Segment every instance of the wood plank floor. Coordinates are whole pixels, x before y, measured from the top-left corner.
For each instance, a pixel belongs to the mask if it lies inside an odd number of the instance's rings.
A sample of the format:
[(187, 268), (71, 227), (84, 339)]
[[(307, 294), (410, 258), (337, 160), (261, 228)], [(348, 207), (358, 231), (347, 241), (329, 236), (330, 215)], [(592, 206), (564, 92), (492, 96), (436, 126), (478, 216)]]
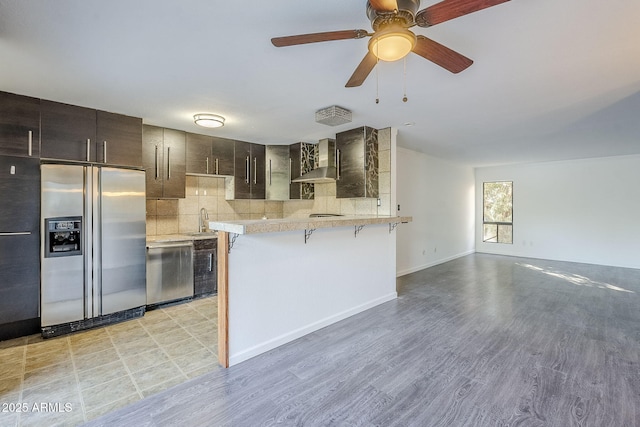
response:
[(135, 425), (140, 426), (265, 426), (272, 425), (331, 426), (640, 426), (640, 270), (477, 254), (398, 278), (399, 298), (326, 328), (229, 369), (219, 369), (90, 422), (89, 426)]

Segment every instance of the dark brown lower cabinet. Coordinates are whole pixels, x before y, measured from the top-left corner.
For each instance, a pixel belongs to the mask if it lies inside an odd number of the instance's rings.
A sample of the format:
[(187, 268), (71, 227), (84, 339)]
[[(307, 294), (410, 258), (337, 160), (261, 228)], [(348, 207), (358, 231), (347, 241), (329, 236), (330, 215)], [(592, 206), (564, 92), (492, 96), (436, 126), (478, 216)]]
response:
[(194, 297), (202, 296), (210, 294), (217, 293), (217, 239), (208, 239), (194, 240)]
[(26, 335), (38, 333), (40, 325), (39, 313), (40, 281), (40, 163), (38, 158), (0, 156), (0, 198), (4, 206), (0, 210), (0, 341)]

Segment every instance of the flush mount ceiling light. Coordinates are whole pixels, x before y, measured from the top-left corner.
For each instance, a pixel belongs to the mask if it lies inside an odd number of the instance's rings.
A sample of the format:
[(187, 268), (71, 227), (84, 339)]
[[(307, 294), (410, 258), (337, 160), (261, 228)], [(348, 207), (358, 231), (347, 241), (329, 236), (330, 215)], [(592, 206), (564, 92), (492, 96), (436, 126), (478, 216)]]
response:
[(403, 58), (411, 52), (416, 45), (417, 39), (414, 33), (398, 24), (389, 24), (384, 28), (376, 31), (370, 40), (368, 45), (369, 51), (379, 59), (383, 61), (396, 61)]
[(193, 115), (195, 124), (202, 127), (211, 128), (216, 128), (224, 126), (225, 118), (221, 116), (213, 114), (205, 113)]

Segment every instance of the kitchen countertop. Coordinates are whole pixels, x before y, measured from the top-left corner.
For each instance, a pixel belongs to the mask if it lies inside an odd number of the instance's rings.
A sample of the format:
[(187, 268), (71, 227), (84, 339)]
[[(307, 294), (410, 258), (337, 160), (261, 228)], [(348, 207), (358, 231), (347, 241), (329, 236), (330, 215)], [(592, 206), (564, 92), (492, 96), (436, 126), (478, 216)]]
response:
[(413, 217), (407, 216), (387, 216), (365, 215), (346, 215), (344, 216), (339, 216), (308, 218), (263, 219), (253, 220), (215, 221), (209, 222), (209, 229), (228, 232), (238, 234), (251, 234), (281, 232), (327, 228), (353, 226), (359, 226), (371, 224), (381, 224), (404, 223), (411, 222)]
[(186, 241), (202, 240), (207, 239), (217, 238), (217, 232), (213, 231), (209, 231), (211, 232), (193, 233), (171, 234), (163, 235), (147, 236), (146, 241), (147, 244), (156, 243), (166, 243)]

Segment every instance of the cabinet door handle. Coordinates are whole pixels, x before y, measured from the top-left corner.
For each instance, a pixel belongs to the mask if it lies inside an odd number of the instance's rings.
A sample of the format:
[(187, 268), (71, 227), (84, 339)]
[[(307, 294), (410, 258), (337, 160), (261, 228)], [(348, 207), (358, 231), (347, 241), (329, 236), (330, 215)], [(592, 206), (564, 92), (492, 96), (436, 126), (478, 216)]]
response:
[(292, 162), (293, 160), (290, 156), (289, 161), (289, 170), (290, 184), (292, 184)]
[(107, 140), (103, 141), (103, 163), (107, 163)]
[(167, 150), (167, 180), (170, 180), (171, 176), (171, 171), (170, 152), (170, 147), (168, 147)]
[(157, 180), (159, 177), (159, 171), (158, 152), (158, 145), (155, 145), (155, 179)]
[(272, 184), (272, 161), (273, 160), (269, 159), (269, 186), (273, 185)]
[(245, 183), (248, 184), (250, 183), (250, 158), (248, 155), (245, 160)]
[(337, 175), (336, 180), (340, 180), (341, 176), (341, 150), (336, 150), (336, 154), (337, 168), (336, 166)]
[(209, 272), (213, 271), (212, 270), (213, 264), (213, 254), (211, 253), (208, 254), (209, 262)]
[(215, 160), (215, 174), (218, 175), (219, 173), (219, 161), (217, 157)]
[(209, 157), (207, 157), (206, 160), (206, 173), (209, 174)]
[(28, 132), (28, 156), (31, 157), (32, 155), (33, 136), (33, 132), (31, 130), (29, 131)]
[(254, 178), (253, 183), (256, 184), (257, 184), (257, 157), (254, 157)]
[(87, 160), (85, 161), (90, 162), (90, 146), (91, 140), (89, 139), (87, 139), (87, 144), (86, 148)]

